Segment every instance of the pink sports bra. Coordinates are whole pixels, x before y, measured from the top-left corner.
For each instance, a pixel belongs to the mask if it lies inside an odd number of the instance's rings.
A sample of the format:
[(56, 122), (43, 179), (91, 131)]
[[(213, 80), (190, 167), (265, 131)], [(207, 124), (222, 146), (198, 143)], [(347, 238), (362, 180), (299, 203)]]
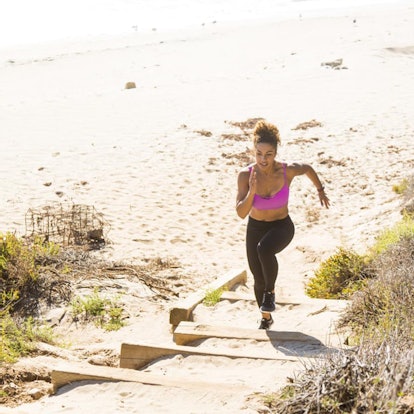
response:
[[(257, 194), (254, 194), (253, 207), (259, 210), (275, 210), (287, 206), (289, 197), (289, 187), (287, 183), (286, 174), (286, 165), (287, 164), (283, 163), (284, 180), (284, 184), (282, 188), (275, 194), (269, 197), (262, 197)], [(249, 167), (250, 172), (252, 167)]]

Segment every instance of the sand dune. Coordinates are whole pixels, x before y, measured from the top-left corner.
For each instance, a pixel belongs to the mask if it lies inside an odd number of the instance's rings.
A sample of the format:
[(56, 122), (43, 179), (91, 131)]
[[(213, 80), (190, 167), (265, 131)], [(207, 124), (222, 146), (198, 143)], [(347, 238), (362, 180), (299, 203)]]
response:
[[(194, 274), (194, 289), (202, 289), (207, 283), (234, 268), (247, 268), (244, 253), (245, 221), (240, 220), (234, 211), (237, 171), (249, 161), (249, 139), (236, 123), (260, 116), (278, 125), (282, 135), (281, 160), (310, 162), (321, 176), (333, 206), (327, 211), (320, 208), (315, 191), (304, 178), (293, 182), (290, 212), (297, 229), (293, 243), (279, 256), (280, 270), (277, 288), (282, 297), (304, 297), (303, 285), (321, 261), (342, 245), (364, 253), (380, 230), (400, 219), (401, 199), (391, 188), (413, 172), (414, 92), (412, 6), (401, 6), (353, 10), (342, 16), (247, 25), (204, 27), (200, 32), (140, 35), (74, 44), (43, 45), (35, 49), (0, 51), (1, 182), (2, 186), (0, 229), (25, 234), (25, 215), (29, 209), (54, 203), (92, 204), (107, 220), (109, 245), (99, 253), (102, 257), (132, 262), (154, 257), (175, 257), (185, 270)], [(48, 413), (81, 412), (97, 408), (103, 413), (174, 413), (179, 411), (199, 413), (255, 412), (256, 403), (246, 401), (248, 393), (199, 392), (171, 389), (160, 390), (147, 385), (127, 383), (92, 383), (66, 386), (61, 393), (21, 407), (12, 412)], [(258, 391), (269, 390), (254, 379), (263, 375), (276, 385), (282, 384), (289, 370), (269, 374), (269, 362), (245, 362), (196, 358), (192, 360), (176, 358), (150, 368), (158, 373), (213, 378), (228, 383), (240, 383)], [(99, 331), (81, 331), (78, 342), (115, 350), (127, 336), (171, 341), (168, 320), (168, 303), (146, 303), (146, 297), (140, 299), (148, 311), (117, 333), (100, 337)], [(198, 309), (197, 318), (255, 328), (259, 317), (254, 305), (222, 303), (217, 309)], [(281, 309), (278, 315), (283, 326), (294, 326), (303, 331), (310, 327), (301, 323), (301, 314)], [(328, 330), (335, 313), (320, 322), (319, 328)], [(296, 129), (299, 124), (316, 121), (307, 129)], [(125, 89), (126, 82), (135, 82), (137, 88)], [(250, 275), (245, 289), (251, 292), (252, 285)]]

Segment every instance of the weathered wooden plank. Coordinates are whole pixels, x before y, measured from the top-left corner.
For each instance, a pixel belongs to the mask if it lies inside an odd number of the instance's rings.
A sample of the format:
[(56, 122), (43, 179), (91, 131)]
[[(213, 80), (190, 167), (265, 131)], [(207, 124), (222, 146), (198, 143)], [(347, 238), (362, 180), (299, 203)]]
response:
[(192, 312), (196, 306), (204, 300), (207, 291), (211, 290), (215, 290), (223, 288), (230, 289), (235, 285), (239, 283), (244, 285), (247, 281), (247, 274), (246, 270), (232, 270), (220, 278), (210, 283), (203, 289), (192, 294), (175, 305), (170, 311), (170, 325), (177, 326), (182, 321), (187, 321), (192, 319)]
[(197, 323), (182, 320), (173, 333), (173, 339), (177, 345), (183, 345), (198, 339), (203, 339), (212, 337), (219, 338), (246, 339), (250, 339), (260, 341), (297, 341), (315, 344), (322, 344), (317, 338), (295, 331), (279, 331), (239, 328), (224, 326), (219, 326)]
[(223, 388), (228, 391), (233, 389), (242, 390), (248, 388), (235, 384), (221, 384), (205, 381), (194, 381), (194, 379), (178, 378), (175, 375), (174, 378), (169, 378), (163, 375), (158, 375), (145, 372), (122, 368), (116, 368), (90, 365), (84, 366), (76, 366), (72, 365), (62, 366), (57, 369), (51, 371), (51, 378), (54, 392), (64, 385), (80, 381), (113, 381), (134, 382), (151, 385), (158, 385), (176, 387), (180, 387), (188, 389), (200, 389), (213, 390)]
[(254, 351), (237, 350), (225, 348), (211, 350), (194, 347), (190, 347), (174, 345), (163, 347), (155, 345), (141, 344), (128, 344), (124, 343), (121, 345), (120, 368), (140, 369), (154, 360), (162, 357), (180, 354), (189, 355), (218, 356), (233, 358), (241, 358), (260, 359), (271, 360), (296, 361), (299, 359), (294, 356), (287, 356), (283, 354), (275, 349), (267, 352), (259, 351)]

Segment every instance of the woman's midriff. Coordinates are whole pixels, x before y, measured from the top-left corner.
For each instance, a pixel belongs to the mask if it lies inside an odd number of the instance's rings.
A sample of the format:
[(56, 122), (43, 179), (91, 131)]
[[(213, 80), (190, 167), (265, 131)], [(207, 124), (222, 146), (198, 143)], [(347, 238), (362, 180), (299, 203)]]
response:
[(249, 215), (254, 219), (260, 221), (274, 221), (283, 219), (287, 217), (288, 215), (288, 208), (286, 207), (280, 209), (274, 210), (261, 210), (255, 209), (254, 206), (251, 210)]

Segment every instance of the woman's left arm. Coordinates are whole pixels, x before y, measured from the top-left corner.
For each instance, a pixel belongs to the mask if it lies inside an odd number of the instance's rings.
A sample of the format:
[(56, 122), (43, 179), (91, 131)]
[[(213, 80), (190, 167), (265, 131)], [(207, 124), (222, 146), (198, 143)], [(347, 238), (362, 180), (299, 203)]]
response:
[(330, 203), (329, 198), (326, 196), (325, 189), (320, 180), (315, 170), (309, 164), (303, 164), (295, 163), (291, 165), (291, 170), (293, 173), (292, 180), (294, 176), (301, 175), (305, 174), (311, 181), (315, 186), (317, 190), (321, 205), (329, 209)]

